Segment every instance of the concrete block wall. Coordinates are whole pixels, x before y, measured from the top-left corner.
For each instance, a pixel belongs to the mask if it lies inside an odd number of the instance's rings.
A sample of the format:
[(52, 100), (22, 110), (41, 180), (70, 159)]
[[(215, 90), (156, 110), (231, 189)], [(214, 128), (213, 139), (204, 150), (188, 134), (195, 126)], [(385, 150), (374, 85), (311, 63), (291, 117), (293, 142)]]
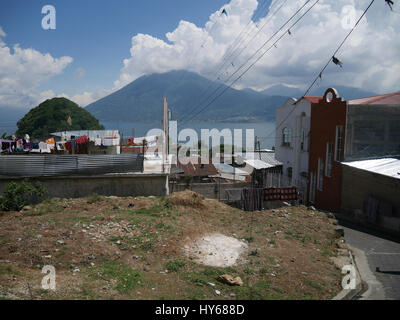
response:
[[(71, 198), (75, 198), (87, 196), (95, 193), (106, 196), (117, 196), (121, 197), (132, 196), (164, 196), (168, 194), (168, 176), (161, 174), (106, 174), (108, 175), (78, 176), (40, 177), (28, 179), (33, 183), (40, 182), (47, 190), (48, 197)], [(0, 193), (10, 181), (21, 182), (23, 178), (4, 178), (0, 177)]]
[[(197, 193), (201, 194), (206, 197), (213, 199), (218, 199), (218, 182), (212, 183), (194, 183), (189, 186), (184, 183), (180, 183), (176, 184), (174, 183), (170, 183), (169, 188), (170, 192), (179, 192), (188, 189)], [(231, 189), (249, 187), (249, 183), (220, 183), (221, 200), (226, 200), (225, 189)]]
[(378, 227), (400, 233), (400, 179), (393, 178), (386, 176), (354, 168), (347, 166), (343, 166), (342, 197), (342, 213), (349, 218), (357, 220), (366, 220), (366, 216), (362, 211), (365, 197), (370, 195), (379, 200), (390, 203), (393, 207), (393, 217), (378, 217)]

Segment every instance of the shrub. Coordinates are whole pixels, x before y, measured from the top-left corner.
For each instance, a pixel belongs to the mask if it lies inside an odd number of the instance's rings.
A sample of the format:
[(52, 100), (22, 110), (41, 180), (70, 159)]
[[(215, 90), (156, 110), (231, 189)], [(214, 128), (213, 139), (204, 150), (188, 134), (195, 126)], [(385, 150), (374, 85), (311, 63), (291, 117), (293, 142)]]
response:
[(89, 196), (88, 197), (88, 201), (87, 199), (88, 204), (93, 204), (104, 200), (106, 198), (96, 193), (94, 193)]
[(181, 269), (186, 265), (186, 262), (182, 260), (176, 259), (178, 260), (173, 260), (166, 263), (165, 266), (170, 272), (177, 272)]
[(3, 191), (3, 195), (0, 199), (0, 211), (17, 211), (21, 210), (25, 206), (37, 202), (40, 198), (44, 196), (46, 189), (38, 183), (34, 185), (29, 182), (28, 179), (24, 179), (21, 183), (10, 182)]

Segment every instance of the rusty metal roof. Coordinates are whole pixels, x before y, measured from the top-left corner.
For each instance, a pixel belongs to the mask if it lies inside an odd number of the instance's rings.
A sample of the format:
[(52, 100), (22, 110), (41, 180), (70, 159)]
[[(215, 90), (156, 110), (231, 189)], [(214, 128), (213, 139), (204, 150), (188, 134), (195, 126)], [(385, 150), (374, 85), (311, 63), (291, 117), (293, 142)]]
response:
[(350, 100), (349, 99), (348, 104), (353, 105), (394, 105), (399, 104), (400, 106), (400, 93), (389, 93), (391, 94), (387, 94), (368, 97)]
[[(178, 164), (172, 164), (171, 167), (171, 174), (174, 174), (179, 175), (184, 174), (189, 175), (193, 177), (205, 177), (217, 174), (217, 170), (211, 162), (205, 164), (201, 164), (201, 160), (200, 156), (197, 160), (198, 164), (193, 163), (196, 161), (191, 161), (187, 164), (183, 164), (179, 161)], [(188, 158), (184, 160), (193, 160), (195, 159), (190, 159)], [(185, 162), (187, 161), (182, 161)]]
[(302, 98), (304, 98), (310, 102), (313, 103), (317, 103), (324, 97), (320, 96), (305, 96)]

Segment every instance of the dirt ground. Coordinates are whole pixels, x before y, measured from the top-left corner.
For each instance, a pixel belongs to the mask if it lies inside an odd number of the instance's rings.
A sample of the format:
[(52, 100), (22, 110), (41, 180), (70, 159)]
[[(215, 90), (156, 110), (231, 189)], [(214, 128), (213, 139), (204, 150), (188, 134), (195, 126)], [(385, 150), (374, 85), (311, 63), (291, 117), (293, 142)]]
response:
[[(301, 205), (251, 213), (239, 210), (189, 191), (185, 191), (165, 197), (129, 198), (105, 197), (96, 195), (78, 199), (56, 199), (48, 200), (19, 212), (0, 212), (0, 298), (7, 299), (330, 299), (339, 292), (342, 275), (332, 261), (343, 244), (334, 231), (335, 220), (328, 218), (326, 214), (311, 210)], [(246, 247), (235, 264), (228, 267), (213, 267), (202, 264), (184, 250), (195, 240), (213, 234), (219, 234), (245, 242)], [(46, 275), (41, 272), (44, 265), (53, 265), (56, 271), (56, 291), (46, 290), (41, 287), (42, 278)], [(222, 273), (243, 279), (243, 286), (230, 286), (216, 280)]]

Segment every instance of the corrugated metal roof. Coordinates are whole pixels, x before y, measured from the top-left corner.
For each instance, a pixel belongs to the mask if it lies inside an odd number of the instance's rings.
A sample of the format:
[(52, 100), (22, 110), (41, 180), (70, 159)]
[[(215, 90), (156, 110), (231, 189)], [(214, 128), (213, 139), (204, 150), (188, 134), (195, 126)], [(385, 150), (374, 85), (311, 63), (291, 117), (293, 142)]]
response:
[(244, 159), (245, 160), (255, 160), (257, 159), (262, 161), (269, 165), (268, 169), (269, 168), (282, 165), (282, 163), (275, 159), (275, 153), (273, 152), (248, 152), (244, 154), (236, 154), (236, 156), (238, 156)]
[(90, 138), (96, 138), (115, 137), (119, 137), (119, 130), (77, 130), (75, 131), (67, 131), (50, 133), (52, 134), (50, 135), (62, 137), (60, 136), (65, 135), (69, 138), (72, 136), (82, 136), (86, 135)]
[(353, 105), (393, 105), (400, 104), (400, 93), (389, 93), (391, 94), (387, 94), (368, 97), (350, 100), (349, 99), (348, 104)]
[(400, 179), (400, 158), (384, 158), (380, 159), (375, 159), (363, 160), (347, 162), (342, 162), (342, 164), (348, 166), (387, 176), (394, 177), (392, 178)]
[(224, 163), (216, 163), (214, 165), (217, 170), (223, 173), (233, 174), (242, 175), (248, 175), (248, 173), (247, 172)]
[[(181, 174), (183, 173), (195, 177), (205, 177), (217, 174), (217, 170), (211, 162), (205, 163), (206, 158), (197, 158), (193, 157), (189, 158), (180, 158), (178, 164), (171, 164), (171, 174), (174, 170), (174, 174)], [(189, 162), (186, 164), (181, 162)], [(203, 162), (204, 164), (200, 163)]]
[(275, 166), (273, 165), (267, 164), (267, 163), (261, 160), (255, 159), (253, 160), (244, 160), (244, 162), (257, 170), (270, 168)]
[(222, 179), (238, 181), (246, 181), (246, 177), (242, 175), (237, 174), (235, 175), (231, 173), (219, 173), (221, 174), (210, 176), (210, 177), (214, 178), (218, 178)]

